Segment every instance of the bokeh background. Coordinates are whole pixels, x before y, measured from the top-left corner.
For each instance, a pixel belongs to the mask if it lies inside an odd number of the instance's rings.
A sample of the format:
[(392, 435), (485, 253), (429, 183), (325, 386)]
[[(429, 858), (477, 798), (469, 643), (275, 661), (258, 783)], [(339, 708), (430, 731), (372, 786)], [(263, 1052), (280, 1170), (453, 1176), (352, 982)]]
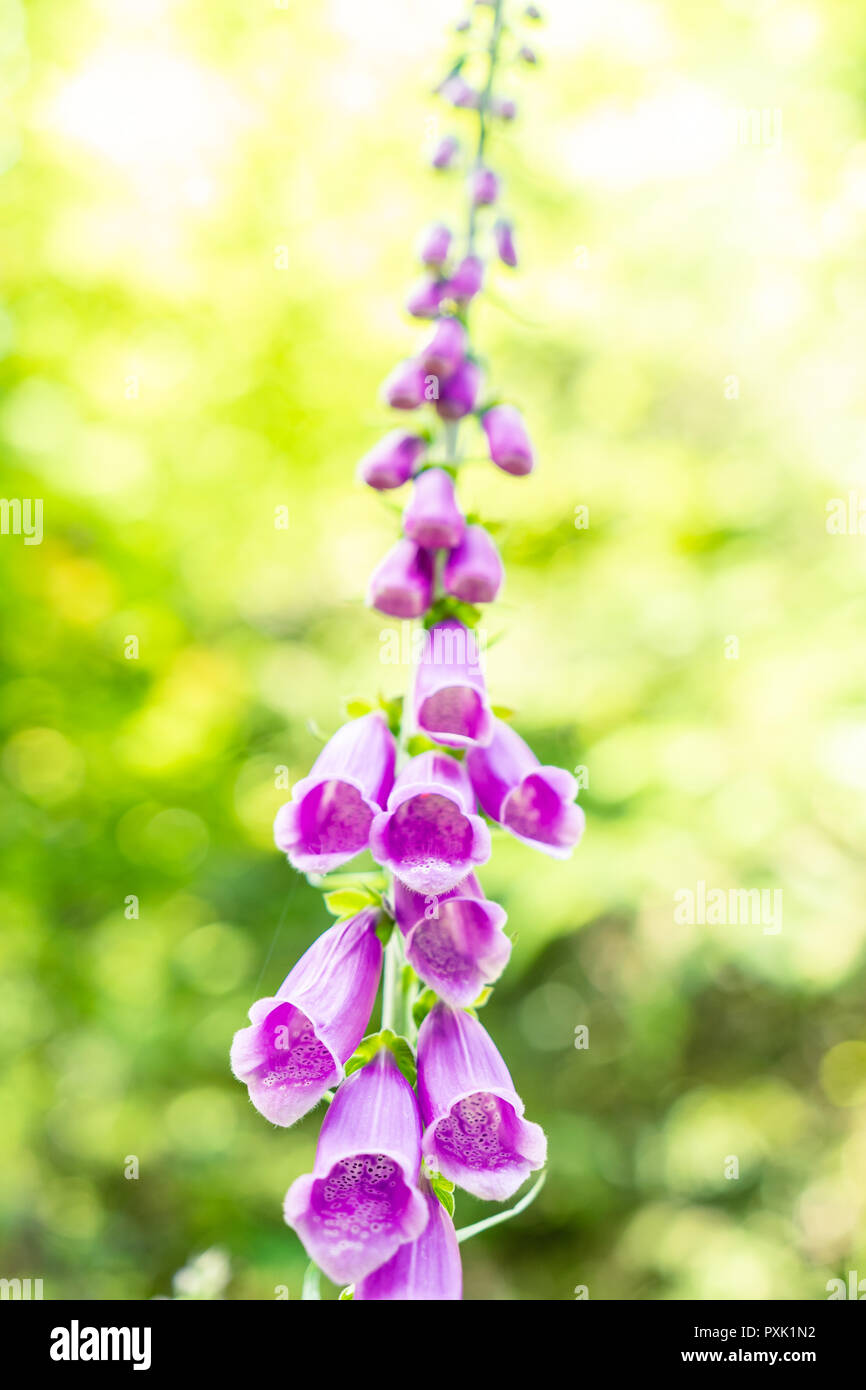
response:
[[(508, 76), (524, 118), (493, 137), (524, 259), (517, 277), (501, 270), (475, 320), (497, 389), (523, 406), (541, 456), (535, 476), (517, 481), (480, 464), (466, 469), (468, 503), (501, 522), (508, 593), (490, 615), (489, 685), (545, 760), (588, 770), (586, 841), (566, 865), (500, 839), (484, 885), (507, 906), (516, 949), (484, 1016), (552, 1150), (548, 1183), (529, 1212), (464, 1246), (467, 1298), (568, 1300), (584, 1285), (592, 1299), (825, 1298), (828, 1278), (866, 1275), (866, 983), (864, 535), (827, 531), (828, 502), (865, 496), (866, 14), (842, 0), (736, 0), (699, 8), (682, 0), (547, 1), (539, 70)], [(8, 100), (0, 134), (2, 495), (44, 498), (43, 544), (2, 535), (0, 990), (3, 1276), (43, 1277), (46, 1297), (141, 1298), (198, 1288), (174, 1272), (213, 1246), (203, 1286), (239, 1299), (299, 1296), (306, 1257), (280, 1217), (284, 1189), (312, 1160), (320, 1114), (287, 1133), (262, 1122), (227, 1069), (231, 1034), (329, 921), (319, 898), (271, 846), (277, 767), (302, 776), (347, 697), (400, 693), (409, 671), (382, 663), (383, 619), (362, 607), (366, 576), (395, 533), (395, 515), (354, 483), (355, 462), (390, 422), (376, 401), (380, 379), (419, 339), (402, 310), (418, 230), (434, 217), (457, 218), (462, 190), (424, 166), (431, 140), (453, 123), (432, 96), (461, 6), (410, 0), (27, 0), (3, 0), (0, 76)], [(673, 896), (703, 880), (709, 887), (783, 890), (783, 930), (676, 923)], [(458, 1225), (487, 1212), (461, 1195)]]

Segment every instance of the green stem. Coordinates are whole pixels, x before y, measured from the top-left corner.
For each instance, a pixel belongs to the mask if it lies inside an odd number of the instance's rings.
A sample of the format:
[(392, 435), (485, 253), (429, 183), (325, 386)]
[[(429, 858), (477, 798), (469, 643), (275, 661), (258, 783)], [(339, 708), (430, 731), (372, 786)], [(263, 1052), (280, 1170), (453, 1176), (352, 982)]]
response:
[(396, 1032), (398, 1027), (398, 1005), (401, 986), (400, 975), (399, 942), (398, 936), (399, 928), (395, 926), (385, 950), (383, 977), (383, 992), (381, 1022), (382, 1030), (389, 1029)]
[[(482, 167), (488, 128), (488, 115), (504, 22), (504, 0), (496, 0), (494, 11), (490, 41), (488, 49), (488, 71), (486, 84), (481, 96), (478, 109), (479, 117), (479, 134), (474, 169)], [(470, 197), (468, 244), (469, 253), (473, 253), (476, 230), (476, 207)]]
[(476, 1235), (513, 1218), (523, 1212), (535, 1199), (540, 1192), (546, 1179), (546, 1172), (542, 1172), (533, 1186), (513, 1207), (493, 1215), (469, 1226), (460, 1228), (456, 1232), (458, 1243), (462, 1243)]

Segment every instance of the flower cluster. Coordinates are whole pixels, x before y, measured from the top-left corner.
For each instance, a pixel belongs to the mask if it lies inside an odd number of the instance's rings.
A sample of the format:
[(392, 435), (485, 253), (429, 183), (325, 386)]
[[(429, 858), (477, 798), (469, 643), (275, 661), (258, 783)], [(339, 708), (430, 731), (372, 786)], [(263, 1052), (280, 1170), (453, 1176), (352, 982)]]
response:
[[(485, 162), (490, 121), (513, 119), (515, 103), (494, 91), (494, 75), (509, 46), (515, 62), (535, 59), (505, 19), (503, 0), (478, 4), (460, 28), (471, 35), (487, 24), (485, 84), (471, 88), (463, 56), (438, 89), (452, 105), (472, 111), (480, 129), (476, 155), (468, 177), (468, 230), (459, 255), (450, 229), (438, 223), (424, 235), (420, 255), (428, 273), (409, 298), (410, 314), (435, 320), (425, 346), (387, 378), (384, 397), (395, 410), (432, 408), (433, 424), (421, 431), (392, 430), (360, 463), (360, 478), (378, 490), (412, 485), (399, 540), (370, 580), (369, 604), (392, 616), (427, 619), (410, 698), (367, 709), (335, 732), (275, 820), (275, 839), (293, 866), (320, 887), (334, 888), (334, 872), (367, 850), (380, 870), (337, 877), (341, 888), (327, 899), (339, 920), (308, 949), (274, 996), (257, 1001), (232, 1046), (232, 1067), (258, 1110), (276, 1125), (291, 1125), (324, 1098), (328, 1101), (312, 1172), (294, 1180), (283, 1211), (316, 1266), (360, 1300), (460, 1299), (463, 1281), (453, 1218), (455, 1186), (486, 1200), (504, 1201), (546, 1160), (546, 1139), (540, 1127), (529, 1120), (503, 1060), (477, 1013), (511, 955), (504, 908), (486, 898), (477, 874), (491, 854), (491, 823), (555, 858), (570, 855), (584, 829), (570, 773), (541, 764), (527, 744), (490, 706), (475, 626), (476, 605), (493, 601), (502, 586), (502, 562), (485, 525), (463, 516), (454, 487), (461, 463), (459, 423), (471, 414), (480, 422), (493, 463), (511, 474), (528, 474), (535, 460), (522, 420), (511, 404), (484, 403), (482, 369), (470, 343), (468, 310), (484, 279), (483, 216), (501, 197), (500, 177)], [(516, 265), (512, 225), (500, 217), (486, 229), (502, 262)], [(449, 135), (432, 156), (437, 170), (457, 167), (460, 143)], [(380, 1032), (365, 1036), (384, 972)]]

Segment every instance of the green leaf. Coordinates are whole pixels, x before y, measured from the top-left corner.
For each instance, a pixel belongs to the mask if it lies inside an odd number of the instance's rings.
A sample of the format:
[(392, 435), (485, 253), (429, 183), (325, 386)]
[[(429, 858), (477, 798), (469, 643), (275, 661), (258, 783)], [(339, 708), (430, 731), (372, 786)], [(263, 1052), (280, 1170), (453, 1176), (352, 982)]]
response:
[(346, 887), (324, 894), (324, 903), (329, 912), (337, 918), (341, 918), (353, 916), (364, 908), (377, 904), (380, 900), (379, 895), (366, 888), (350, 888)]
[(391, 1052), (400, 1070), (411, 1085), (415, 1086), (417, 1075), (414, 1052), (406, 1037), (398, 1036), (388, 1028), (377, 1033), (369, 1035), (363, 1039), (355, 1053), (347, 1061), (345, 1071), (348, 1076), (373, 1060), (382, 1047), (387, 1047)]
[(354, 1299), (354, 1285), (349, 1285), (342, 1289), (339, 1295), (338, 1301), (350, 1301)]
[(441, 751), (436, 743), (423, 734), (414, 734), (407, 740), (406, 747), (409, 756), (413, 757), (425, 752), (434, 751)]
[(468, 525), (477, 525), (482, 527), (492, 536), (501, 535), (507, 528), (509, 524), (503, 521), (485, 519), (479, 512), (468, 512), (465, 519)]
[(489, 1000), (493, 993), (493, 988), (489, 986), (483, 988), (478, 997), (471, 1006), (473, 1010), (478, 1010), (484, 1007)]
[(416, 1027), (420, 1027), (421, 1024), (437, 1002), (437, 994), (431, 989), (425, 989), (413, 1005), (413, 1017)]
[(378, 699), (379, 708), (385, 713), (389, 728), (395, 738), (400, 736), (403, 712), (403, 696), (388, 698), (380, 693)]
[(344, 708), (347, 718), (352, 719), (357, 719), (371, 712), (375, 707), (371, 702), (363, 698), (358, 697), (355, 697), (344, 700)]
[(473, 629), (478, 626), (482, 616), (482, 611), (477, 607), (448, 596), (443, 596), (435, 602), (424, 619), (424, 627), (428, 630), (436, 624), (447, 618), (455, 618), (468, 628)]
[(454, 1195), (454, 1183), (448, 1180), (439, 1174), (430, 1174), (430, 1183), (434, 1193), (451, 1218), (453, 1219), (456, 1207), (456, 1201)]
[(382, 943), (383, 947), (387, 946), (394, 929), (394, 920), (383, 911), (376, 928), (376, 933)]
[(546, 1180), (546, 1172), (543, 1172), (528, 1193), (512, 1207), (457, 1231), (457, 1240), (461, 1243), (477, 1235), (522, 1213), (535, 1199), (540, 1192)]
[(400, 1070), (409, 1083), (414, 1086), (417, 1080), (417, 1071), (414, 1051), (408, 1040), (404, 1037), (391, 1034), (391, 1040), (388, 1044)]
[(301, 1301), (321, 1301), (320, 1280), (320, 1270), (312, 1261), (307, 1267), (303, 1279)]
[(501, 720), (506, 721), (510, 721), (515, 716), (516, 711), (509, 707), (501, 705), (492, 705), (491, 708), (494, 715)]

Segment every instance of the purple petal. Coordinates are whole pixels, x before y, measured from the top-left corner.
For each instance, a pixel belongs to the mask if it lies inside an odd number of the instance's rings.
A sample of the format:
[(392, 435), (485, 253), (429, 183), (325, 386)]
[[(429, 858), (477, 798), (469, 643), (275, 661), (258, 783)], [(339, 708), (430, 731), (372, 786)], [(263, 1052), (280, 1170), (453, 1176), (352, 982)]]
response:
[(431, 627), (426, 636), (414, 688), (414, 714), (418, 728), (439, 743), (452, 747), (469, 747), (475, 744), (486, 744), (493, 735), (493, 717), (489, 708), (476, 634), (455, 619), (447, 619)]
[(310, 947), (285, 980), (276, 997), (257, 1001), (249, 1011), (252, 1026), (236, 1032), (230, 1053), (233, 1074), (248, 1086), (250, 1098), (260, 1113), (277, 1125), (290, 1126), (319, 1101), (326, 1090), (342, 1081), (344, 1065), (364, 1035), (376, 997), (382, 962), (382, 946), (376, 932), (379, 911), (370, 907), (347, 922), (335, 924)]
[(405, 537), (426, 549), (451, 548), (459, 543), (465, 530), (465, 520), (456, 501), (453, 479), (441, 468), (429, 468), (420, 473), (415, 482), (411, 498), (404, 512), (403, 523)]
[(504, 576), (502, 561), (494, 543), (485, 528), (481, 525), (473, 524), (466, 527), (462, 540), (451, 552), (444, 567), (442, 579), (446, 592), (468, 603), (476, 604), (493, 602), (500, 592)]
[(439, 223), (428, 228), (422, 237), (419, 249), (419, 259), (423, 264), (433, 267), (438, 267), (447, 259), (452, 239), (452, 233), (445, 224)]
[(418, 618), (428, 611), (433, 599), (434, 568), (432, 555), (410, 540), (403, 538), (394, 545), (371, 576), (367, 597), (367, 605), (387, 615), (404, 619)]
[(465, 354), (467, 343), (466, 331), (460, 320), (452, 317), (443, 317), (438, 322), (434, 333), (430, 341), (420, 354), (419, 358), (425, 370), (443, 381), (449, 378), (459, 366)]
[(460, 763), (444, 754), (426, 753), (410, 760), (397, 779), (385, 812), (376, 817), (371, 827), (370, 848), (374, 859), (388, 868), (404, 883), (419, 893), (443, 893), (452, 888), (477, 866), (487, 861), (490, 853), (490, 835), (484, 822), (475, 812), (475, 801), (468, 775)]
[(491, 169), (482, 167), (475, 170), (471, 176), (469, 183), (471, 200), (475, 206), (484, 206), (493, 204), (497, 201), (500, 191), (500, 182), (498, 177)]
[(495, 96), (491, 99), (490, 110), (493, 115), (503, 120), (508, 121), (514, 120), (517, 114), (517, 106), (516, 102), (513, 98), (502, 96)]
[(487, 436), (492, 461), (503, 470), (513, 475), (525, 475), (532, 471), (534, 464), (534, 453), (519, 411), (510, 404), (496, 405), (484, 413), (481, 423)]
[(444, 170), (452, 167), (460, 149), (459, 141), (452, 134), (442, 138), (436, 148), (431, 159), (432, 166), (437, 169)]
[(461, 419), (474, 410), (480, 389), (482, 376), (481, 371), (476, 363), (466, 357), (459, 365), (454, 372), (439, 384), (439, 395), (435, 402), (436, 409), (441, 418), (451, 420)]
[(578, 790), (575, 778), (564, 769), (542, 765), (523, 739), (505, 722), (495, 719), (492, 737), (487, 747), (470, 749), (466, 761), (475, 791), (484, 811), (516, 837), (556, 858), (567, 858), (581, 838), (585, 824), (584, 813), (574, 800)]
[(393, 489), (403, 485), (411, 476), (416, 466), (426, 451), (427, 445), (425, 440), (419, 436), (398, 429), (389, 432), (363, 457), (358, 466), (358, 474), (361, 481), (379, 490)]
[(309, 1255), (335, 1283), (357, 1282), (390, 1259), (402, 1244), (418, 1239), (430, 1219), (427, 1205), (417, 1186), (420, 1166), (420, 1125), (415, 1095), (387, 1049), (382, 1049), (370, 1063), (352, 1074), (340, 1087), (324, 1118), (312, 1174), (301, 1176), (289, 1187), (284, 1206), (285, 1221), (296, 1230)]
[(421, 1188), (429, 1211), (428, 1224), (416, 1241), (402, 1245), (391, 1259), (360, 1282), (354, 1293), (354, 1301), (457, 1301), (462, 1299), (462, 1273), (458, 1242), (452, 1221), (428, 1184), (424, 1183)]
[(512, 268), (517, 267), (518, 259), (514, 239), (512, 223), (500, 218), (494, 226), (494, 238), (499, 258), (504, 264)]
[(408, 359), (396, 365), (383, 384), (381, 390), (383, 402), (393, 408), (409, 410), (418, 408), (425, 401), (425, 388), (426, 380), (423, 366), (415, 359)]
[(544, 1166), (547, 1141), (539, 1125), (523, 1120), (524, 1107), (499, 1052), (477, 1018), (439, 1003), (421, 1025), (418, 1042), (418, 1093), (425, 1130), (421, 1146), (429, 1166), (479, 1198), (502, 1201), (513, 1195), (530, 1173)]
[(446, 293), (446, 282), (425, 278), (420, 281), (411, 289), (406, 301), (406, 309), (414, 318), (433, 318), (437, 316), (439, 308)]
[(484, 263), (478, 256), (470, 255), (462, 260), (455, 269), (452, 275), (443, 289), (443, 293), (461, 303), (468, 303), (481, 289), (484, 277)]
[(276, 842), (299, 872), (329, 873), (367, 847), (372, 820), (384, 805), (393, 784), (396, 746), (383, 715), (377, 711), (343, 725), (320, 753), (308, 777), (294, 785), (291, 802), (285, 804), (277, 814), (274, 830)]
[(511, 954), (511, 943), (503, 930), (507, 917), (500, 905), (485, 899), (475, 875), (470, 873), (461, 883), (447, 893), (436, 895), (417, 894), (397, 880), (394, 889), (394, 902), (397, 922), (406, 939), (406, 957), (422, 980), (447, 1002), (457, 1007), (467, 1007), (475, 1002), (482, 990), (500, 976)]

